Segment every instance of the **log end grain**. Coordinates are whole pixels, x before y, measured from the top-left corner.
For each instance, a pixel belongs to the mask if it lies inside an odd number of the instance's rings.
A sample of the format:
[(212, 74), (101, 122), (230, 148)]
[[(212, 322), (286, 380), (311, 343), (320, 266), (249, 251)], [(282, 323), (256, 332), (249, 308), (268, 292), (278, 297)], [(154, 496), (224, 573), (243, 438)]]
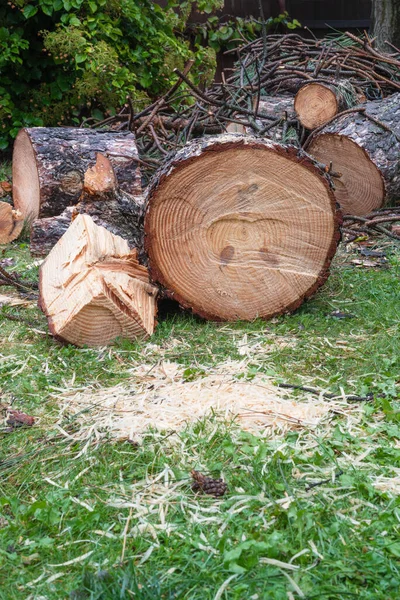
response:
[(340, 178), (334, 178), (335, 196), (342, 209), (344, 214), (362, 216), (382, 207), (385, 196), (385, 183), (380, 171), (363, 148), (347, 136), (331, 133), (321, 133), (313, 140), (308, 148), (308, 152), (320, 162), (329, 165), (332, 161), (332, 170), (340, 174)]
[(13, 201), (14, 205), (27, 220), (32, 221), (39, 216), (40, 200), (40, 188), (36, 155), (30, 137), (24, 128), (18, 134), (14, 143), (12, 168), (13, 190)]
[(337, 114), (339, 108), (339, 104), (337, 96), (331, 88), (325, 85), (318, 83), (309, 83), (302, 87), (297, 93), (294, 100), (294, 108), (300, 122), (306, 129), (312, 130), (324, 124)]
[(167, 165), (149, 189), (149, 201), (145, 224), (146, 244), (152, 278), (163, 285), (172, 297), (201, 316), (216, 320), (252, 320), (258, 317), (266, 318), (295, 309), (325, 281), (331, 259), (335, 252), (339, 236), (334, 196), (327, 183), (310, 161), (298, 156), (295, 148), (284, 148), (265, 141), (227, 136), (196, 142), (176, 155), (172, 164)]

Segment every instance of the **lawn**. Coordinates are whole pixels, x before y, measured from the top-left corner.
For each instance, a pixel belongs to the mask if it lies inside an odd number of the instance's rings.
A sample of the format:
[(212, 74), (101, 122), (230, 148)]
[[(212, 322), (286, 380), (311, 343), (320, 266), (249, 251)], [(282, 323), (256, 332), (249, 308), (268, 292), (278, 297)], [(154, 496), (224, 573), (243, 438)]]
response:
[[(376, 267), (360, 266), (359, 246), (339, 251), (326, 286), (293, 315), (285, 315), (268, 322), (225, 324), (208, 323), (175, 309), (162, 310), (156, 333), (149, 341), (135, 344), (122, 340), (111, 347), (94, 350), (62, 345), (47, 334), (46, 321), (37, 308), (1, 308), (0, 384), (3, 405), (9, 404), (37, 418), (33, 428), (2, 429), (0, 467), (0, 599), (142, 599), (233, 600), (252, 599), (291, 600), (299, 598), (396, 600), (400, 586), (400, 513), (399, 340), (400, 252), (396, 247), (376, 239), (388, 260)], [(81, 415), (60, 410), (67, 391), (99, 391), (132, 381), (133, 374), (140, 364), (158, 365), (167, 361), (178, 365), (187, 381), (195, 381), (232, 360), (242, 367), (235, 375), (236, 381), (308, 386), (338, 395), (324, 400), (332, 408), (316, 427), (269, 429), (259, 433), (244, 431), (238, 422), (223, 420), (215, 414), (188, 424), (183, 430), (147, 431), (135, 442), (116, 438), (106, 430), (82, 435)], [(25, 241), (12, 244), (1, 251), (0, 260), (15, 259), (8, 268), (35, 282), (38, 272)], [(191, 488), (191, 469), (225, 479), (229, 491), (221, 498), (197, 494)], [(285, 388), (286, 397), (304, 402), (305, 391)]]

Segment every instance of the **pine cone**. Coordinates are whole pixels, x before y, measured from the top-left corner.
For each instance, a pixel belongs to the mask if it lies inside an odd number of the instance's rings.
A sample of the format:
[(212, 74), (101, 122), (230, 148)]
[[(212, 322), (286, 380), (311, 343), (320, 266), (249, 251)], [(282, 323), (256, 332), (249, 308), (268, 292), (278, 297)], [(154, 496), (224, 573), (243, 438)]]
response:
[(193, 479), (192, 488), (193, 491), (198, 492), (198, 491), (216, 497), (223, 496), (227, 490), (227, 485), (221, 478), (217, 479), (212, 478), (204, 475), (200, 472), (195, 470), (191, 470), (191, 475)]

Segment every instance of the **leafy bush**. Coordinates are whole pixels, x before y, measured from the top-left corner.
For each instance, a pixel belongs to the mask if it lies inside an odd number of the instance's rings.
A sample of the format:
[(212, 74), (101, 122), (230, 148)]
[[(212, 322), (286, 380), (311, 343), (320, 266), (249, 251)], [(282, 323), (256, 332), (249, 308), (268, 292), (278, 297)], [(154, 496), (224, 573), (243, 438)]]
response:
[[(169, 87), (174, 78), (172, 71), (174, 67), (181, 68), (190, 57), (195, 60), (190, 76), (198, 83), (212, 79), (215, 67), (215, 51), (196, 42), (191, 45), (183, 34), (194, 0), (183, 2), (170, 0), (167, 8), (163, 9), (150, 0), (10, 0), (0, 6), (0, 150), (6, 149), (21, 127), (28, 126), (79, 124), (83, 116), (101, 118), (112, 114), (125, 102), (128, 93), (139, 110), (143, 104)], [(208, 13), (222, 5), (221, 0), (199, 0), (196, 8)]]

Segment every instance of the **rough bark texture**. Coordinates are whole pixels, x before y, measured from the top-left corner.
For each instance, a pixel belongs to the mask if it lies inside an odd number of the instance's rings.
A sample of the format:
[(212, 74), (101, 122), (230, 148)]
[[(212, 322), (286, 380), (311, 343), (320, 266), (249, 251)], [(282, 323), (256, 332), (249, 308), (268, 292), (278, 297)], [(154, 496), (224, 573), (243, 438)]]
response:
[(132, 196), (119, 189), (110, 161), (102, 155), (98, 153), (96, 163), (84, 175), (80, 202), (74, 206), (66, 208), (61, 215), (34, 220), (31, 227), (30, 248), (32, 254), (38, 256), (46, 255), (66, 231), (74, 218), (79, 214), (89, 214), (96, 224), (104, 227), (113, 234), (123, 237), (129, 244), (131, 248), (137, 248), (142, 257), (143, 251), (143, 225), (144, 199), (141, 195)]
[(389, 42), (398, 48), (400, 47), (400, 0), (373, 0), (372, 5), (372, 25), (371, 23), (372, 36), (376, 38), (375, 43), (378, 48), (386, 52), (391, 52), (390, 47), (384, 42)]
[(24, 222), (22, 214), (18, 211), (13, 209), (9, 203), (4, 202), (0, 202), (0, 244), (6, 244), (18, 238), (23, 228)]
[(260, 100), (258, 107), (258, 114), (264, 114), (276, 118), (285, 117), (285, 112), (289, 119), (295, 116), (292, 96), (263, 96)]
[(346, 213), (360, 215), (366, 214), (372, 210), (380, 208), (385, 201), (399, 201), (400, 195), (400, 92), (382, 100), (365, 103), (365, 113), (355, 113), (339, 118), (325, 127), (313, 138), (306, 150), (319, 161), (325, 164), (332, 162), (333, 171), (341, 173), (342, 177), (335, 181), (337, 199)]
[(331, 259), (335, 252), (339, 237), (335, 199), (327, 181), (309, 158), (294, 147), (285, 147), (255, 138), (227, 134), (218, 137), (196, 140), (181, 150), (158, 173), (148, 188), (148, 203), (145, 221), (145, 247), (148, 253), (152, 278), (164, 286), (168, 295), (203, 317), (219, 320), (266, 318), (295, 309), (327, 279)]
[(307, 129), (312, 130), (326, 123), (339, 112), (354, 106), (357, 102), (357, 95), (353, 87), (347, 82), (336, 84), (331, 84), (312, 82), (303, 86), (297, 93), (294, 99), (294, 108), (301, 124)]
[(101, 153), (108, 157), (114, 169), (117, 180), (121, 190), (134, 196), (141, 193), (141, 181), (137, 149), (134, 135), (129, 132), (112, 133), (78, 128), (27, 128), (20, 131), (14, 144), (13, 163), (13, 198), (15, 207), (24, 215), (32, 219), (49, 217), (59, 215), (68, 207), (78, 203), (82, 192), (85, 172), (95, 164), (97, 154)]
[(96, 225), (88, 215), (78, 215), (65, 234), (54, 247), (40, 268), (39, 277), (39, 305), (47, 317), (51, 333), (61, 339), (79, 346), (101, 346), (109, 343), (117, 337), (126, 337), (132, 340), (146, 337), (152, 334), (155, 324), (157, 287), (150, 285), (147, 269), (138, 263), (136, 251), (131, 251), (125, 240)]

